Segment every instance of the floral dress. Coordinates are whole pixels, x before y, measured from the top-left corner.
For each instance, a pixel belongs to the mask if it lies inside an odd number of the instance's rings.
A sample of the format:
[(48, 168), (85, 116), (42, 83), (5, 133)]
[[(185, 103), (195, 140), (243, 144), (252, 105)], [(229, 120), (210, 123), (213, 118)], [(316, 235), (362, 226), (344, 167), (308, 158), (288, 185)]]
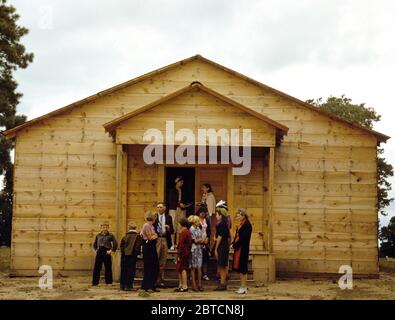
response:
[(199, 244), (195, 243), (195, 240), (202, 240), (203, 234), (201, 229), (199, 228), (195, 228), (193, 225), (190, 229), (191, 236), (193, 241), (192, 243), (191, 254), (191, 258), (190, 267), (193, 268), (201, 268), (202, 266), (203, 259), (202, 244)]

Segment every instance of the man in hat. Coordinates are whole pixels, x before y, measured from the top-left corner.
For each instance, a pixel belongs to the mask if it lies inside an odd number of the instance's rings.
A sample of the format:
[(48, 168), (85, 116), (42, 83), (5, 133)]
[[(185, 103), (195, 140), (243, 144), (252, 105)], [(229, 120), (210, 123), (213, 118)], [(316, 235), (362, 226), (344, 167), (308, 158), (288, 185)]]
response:
[(182, 217), (186, 218), (186, 207), (185, 202), (183, 196), (182, 188), (184, 181), (182, 176), (178, 176), (175, 180), (175, 187), (170, 190), (168, 197), (169, 213), (172, 219), (175, 231), (173, 236), (172, 234), (172, 245), (170, 250), (174, 250), (176, 246), (177, 242), (177, 236), (179, 232), (179, 227), (178, 223)]
[(111, 253), (116, 252), (118, 245), (117, 241), (114, 235), (109, 232), (109, 223), (106, 221), (101, 224), (101, 229), (100, 233), (96, 235), (93, 247), (96, 252), (96, 256), (94, 268), (93, 272), (92, 285), (95, 286), (99, 285), (100, 274), (103, 262), (105, 267), (105, 282), (107, 285), (112, 284), (113, 280), (112, 269), (112, 262)]

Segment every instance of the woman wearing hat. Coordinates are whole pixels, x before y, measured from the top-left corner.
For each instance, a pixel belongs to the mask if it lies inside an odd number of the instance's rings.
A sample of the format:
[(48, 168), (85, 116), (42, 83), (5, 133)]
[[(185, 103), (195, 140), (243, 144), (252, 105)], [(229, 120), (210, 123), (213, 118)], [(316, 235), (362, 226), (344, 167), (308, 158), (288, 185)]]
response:
[(237, 212), (236, 217), (238, 220), (239, 224), (236, 230), (236, 234), (232, 246), (234, 250), (233, 263), (233, 270), (238, 272), (240, 275), (240, 280), (241, 284), (239, 289), (235, 293), (242, 294), (247, 293), (247, 284), (248, 262), (250, 242), (252, 231), (252, 227), (249, 221), (247, 211), (244, 209), (239, 209)]
[(226, 284), (227, 276), (227, 271), (229, 260), (230, 238), (230, 233), (227, 222), (228, 215), (228, 211), (225, 207), (221, 206), (216, 208), (216, 215), (218, 222), (216, 226), (216, 241), (214, 253), (217, 260), (217, 265), (219, 270), (220, 278), (220, 282), (219, 286), (214, 290), (218, 291), (225, 291), (227, 288)]

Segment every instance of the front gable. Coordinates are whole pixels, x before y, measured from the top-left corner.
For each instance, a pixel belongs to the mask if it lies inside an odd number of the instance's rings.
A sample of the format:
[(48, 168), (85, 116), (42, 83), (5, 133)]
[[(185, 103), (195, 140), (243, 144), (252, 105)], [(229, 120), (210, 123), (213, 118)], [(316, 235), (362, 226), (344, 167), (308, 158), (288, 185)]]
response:
[[(194, 145), (203, 144), (197, 138), (199, 129), (209, 129), (225, 133), (230, 135), (233, 129), (245, 132), (250, 131), (251, 145), (271, 147), (281, 142), (281, 138), (287, 132), (288, 128), (221, 95), (197, 82), (188, 86), (110, 122), (104, 125), (105, 129), (112, 134), (117, 144), (146, 144), (150, 143), (143, 137), (151, 130), (159, 130), (165, 136), (170, 124), (177, 137), (177, 132), (181, 135), (188, 131), (193, 133), (196, 138)], [(185, 141), (176, 141), (179, 145)], [(203, 143), (208, 145), (208, 140)], [(233, 143), (229, 139), (229, 144)]]

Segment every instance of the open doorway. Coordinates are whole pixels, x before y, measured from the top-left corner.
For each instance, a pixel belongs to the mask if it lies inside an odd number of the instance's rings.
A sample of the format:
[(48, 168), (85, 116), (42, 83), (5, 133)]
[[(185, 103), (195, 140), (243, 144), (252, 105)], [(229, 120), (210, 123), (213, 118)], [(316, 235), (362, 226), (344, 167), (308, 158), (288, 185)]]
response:
[(182, 176), (184, 180), (184, 184), (182, 188), (183, 195), (186, 203), (191, 203), (193, 204), (186, 209), (186, 215), (188, 216), (194, 213), (195, 207), (195, 168), (191, 167), (165, 167), (165, 200), (167, 204), (170, 190), (175, 186), (174, 180), (179, 176)]

